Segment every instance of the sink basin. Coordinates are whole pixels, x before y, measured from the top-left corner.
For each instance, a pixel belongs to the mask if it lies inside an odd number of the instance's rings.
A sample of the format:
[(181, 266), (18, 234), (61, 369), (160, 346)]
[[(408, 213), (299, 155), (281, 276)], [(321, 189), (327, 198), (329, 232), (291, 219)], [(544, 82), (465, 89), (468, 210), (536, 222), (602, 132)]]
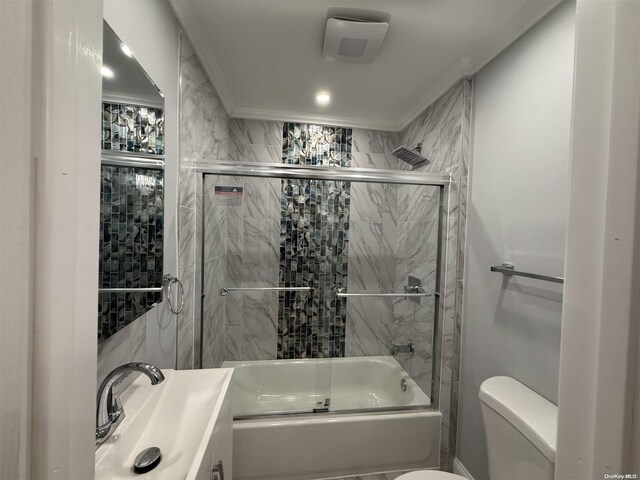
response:
[[(96, 480), (107, 479), (164, 479), (168, 480), (210, 478), (210, 467), (221, 459), (225, 463), (224, 467), (227, 478), (231, 477), (232, 418), (226, 393), (229, 387), (233, 369), (222, 368), (197, 370), (162, 370), (166, 381), (151, 387), (147, 378), (141, 375), (122, 393), (121, 397), (126, 416), (116, 431), (96, 452), (95, 476)], [(150, 472), (140, 474), (133, 472), (133, 462), (138, 453), (149, 447), (159, 447), (162, 453), (162, 459), (159, 465)]]

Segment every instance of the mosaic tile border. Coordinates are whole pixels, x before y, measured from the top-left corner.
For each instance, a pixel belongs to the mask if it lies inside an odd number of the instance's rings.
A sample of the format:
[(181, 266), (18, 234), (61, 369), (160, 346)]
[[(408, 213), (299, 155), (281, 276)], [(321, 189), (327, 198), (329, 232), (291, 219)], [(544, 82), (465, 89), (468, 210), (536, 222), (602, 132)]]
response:
[(144, 153), (159, 155), (164, 155), (164, 109), (122, 103), (102, 102), (102, 132), (101, 149), (106, 150), (111, 150)]

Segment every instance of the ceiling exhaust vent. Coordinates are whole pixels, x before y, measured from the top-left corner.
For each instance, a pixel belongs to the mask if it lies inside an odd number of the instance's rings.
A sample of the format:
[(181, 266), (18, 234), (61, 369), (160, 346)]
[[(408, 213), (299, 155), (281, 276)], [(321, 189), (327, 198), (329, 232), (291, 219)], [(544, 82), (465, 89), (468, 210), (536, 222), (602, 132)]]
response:
[(323, 54), (326, 60), (333, 62), (360, 63), (371, 63), (378, 53), (386, 35), (389, 23), (384, 21), (372, 21), (345, 17), (335, 16), (328, 19), (326, 27)]

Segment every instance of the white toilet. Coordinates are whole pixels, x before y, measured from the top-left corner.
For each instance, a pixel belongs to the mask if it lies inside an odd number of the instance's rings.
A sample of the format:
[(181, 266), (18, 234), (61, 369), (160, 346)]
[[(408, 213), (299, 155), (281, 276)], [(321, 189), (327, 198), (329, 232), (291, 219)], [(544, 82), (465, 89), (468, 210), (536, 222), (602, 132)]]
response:
[[(481, 385), (479, 395), (486, 432), (489, 468), (489, 476), (491, 480), (552, 480), (554, 476), (557, 422), (557, 407), (527, 387), (510, 377), (494, 377), (486, 380)], [(402, 475), (395, 480), (460, 480), (464, 477), (434, 470), (422, 470)]]
[(481, 384), (479, 396), (481, 403), (487, 441), (489, 475), (491, 480), (518, 480), (525, 479), (552, 480), (554, 476), (557, 429), (557, 406), (511, 377), (494, 377), (486, 380)]

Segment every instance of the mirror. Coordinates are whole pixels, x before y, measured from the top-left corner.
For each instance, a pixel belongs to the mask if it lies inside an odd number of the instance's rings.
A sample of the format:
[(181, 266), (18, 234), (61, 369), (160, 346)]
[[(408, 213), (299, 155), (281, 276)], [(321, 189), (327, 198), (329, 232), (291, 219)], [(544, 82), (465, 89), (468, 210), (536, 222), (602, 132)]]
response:
[(101, 207), (100, 214), (99, 302), (98, 321), (98, 343), (103, 341), (135, 320), (163, 300), (164, 180), (164, 96), (136, 60), (134, 54), (104, 21), (103, 28), (102, 137), (101, 141), (102, 155), (100, 190)]

